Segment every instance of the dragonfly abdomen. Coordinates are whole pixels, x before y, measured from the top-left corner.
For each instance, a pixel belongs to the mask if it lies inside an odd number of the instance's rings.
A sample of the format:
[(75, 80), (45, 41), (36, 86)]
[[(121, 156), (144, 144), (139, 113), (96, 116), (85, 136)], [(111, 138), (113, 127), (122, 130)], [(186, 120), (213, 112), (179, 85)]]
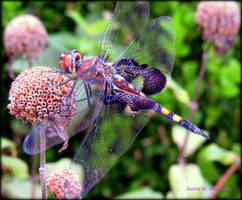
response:
[(133, 94), (127, 95), (127, 93), (120, 90), (114, 89), (113, 91), (113, 95), (107, 95), (105, 100), (106, 104), (119, 103), (122, 107), (124, 110), (128, 106), (130, 110), (135, 112), (135, 111), (151, 109), (154, 107), (155, 103), (149, 99), (139, 95)]
[(156, 103), (156, 105), (154, 107), (154, 111), (163, 116), (169, 120), (177, 124), (194, 133), (202, 136), (208, 139), (210, 139), (209, 136), (208, 136), (200, 129), (192, 123), (184, 119), (184, 118), (177, 115), (173, 112), (167, 109), (161, 105)]

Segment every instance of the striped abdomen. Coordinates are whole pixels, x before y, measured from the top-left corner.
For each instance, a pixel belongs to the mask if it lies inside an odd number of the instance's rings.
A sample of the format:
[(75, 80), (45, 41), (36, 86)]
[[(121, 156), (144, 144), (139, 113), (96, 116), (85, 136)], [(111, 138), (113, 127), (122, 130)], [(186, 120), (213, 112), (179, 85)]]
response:
[(184, 118), (177, 115), (173, 112), (167, 109), (161, 105), (157, 103), (156, 104), (153, 109), (154, 111), (163, 116), (169, 120), (183, 127), (188, 130), (193, 132), (194, 133), (202, 136), (208, 139), (211, 139), (204, 133), (203, 133), (201, 129), (200, 129), (196, 126), (190, 122), (184, 119)]

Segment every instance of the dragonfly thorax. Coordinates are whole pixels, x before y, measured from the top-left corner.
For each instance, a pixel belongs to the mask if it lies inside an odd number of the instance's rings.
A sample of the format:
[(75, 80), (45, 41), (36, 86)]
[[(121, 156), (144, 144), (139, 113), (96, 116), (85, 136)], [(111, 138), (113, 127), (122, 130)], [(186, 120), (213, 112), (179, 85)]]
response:
[(107, 82), (111, 82), (112, 80), (113, 75), (117, 74), (116, 73), (116, 69), (113, 67), (112, 63), (107, 63), (104, 59), (97, 57), (93, 64), (94, 70), (96, 70), (98, 74), (101, 74)]

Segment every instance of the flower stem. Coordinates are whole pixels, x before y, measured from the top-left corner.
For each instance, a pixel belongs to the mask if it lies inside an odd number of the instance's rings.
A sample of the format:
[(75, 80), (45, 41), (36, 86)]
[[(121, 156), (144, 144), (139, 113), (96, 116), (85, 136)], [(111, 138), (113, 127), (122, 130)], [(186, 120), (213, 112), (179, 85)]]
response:
[[(32, 178), (32, 186), (31, 195), (31, 199), (35, 199), (36, 197), (35, 198), (36, 194), (36, 186), (38, 178), (36, 174), (37, 164), (37, 155), (33, 155), (32, 158), (32, 174), (31, 172)], [(34, 136), (34, 141), (33, 146), (34, 144), (34, 149), (36, 149), (38, 144), (37, 138), (35, 137)]]
[(14, 61), (14, 55), (9, 55), (8, 58), (8, 62), (7, 67), (9, 79), (10, 77), (13, 81), (15, 78), (15, 76), (12, 69), (13, 59)]
[(30, 69), (33, 65), (32, 64), (31, 57), (30, 59), (29, 55), (27, 55), (28, 65), (29, 63), (29, 67)]
[(32, 176), (32, 184), (31, 195), (31, 199), (35, 199), (36, 191), (36, 167), (37, 167), (36, 163), (37, 159), (36, 161), (36, 155), (33, 155), (32, 160), (32, 174), (31, 172)]
[(221, 189), (224, 184), (229, 178), (232, 174), (234, 174), (239, 167), (241, 163), (241, 159), (239, 157), (235, 164), (230, 167), (220, 179), (219, 179), (214, 188), (215, 188), (212, 193), (208, 198), (208, 199), (212, 199), (216, 197), (217, 194)]
[(46, 148), (45, 137), (45, 127), (46, 127), (44, 123), (43, 122), (43, 126), (41, 126), (40, 135), (40, 168), (39, 168), (41, 184), (42, 192), (42, 199), (46, 199), (47, 197), (47, 188), (46, 171), (46, 165), (45, 167), (46, 161), (45, 152)]
[[(193, 100), (190, 105), (189, 108), (189, 121), (192, 122), (193, 120), (193, 116), (198, 107), (198, 99), (199, 95), (200, 85), (202, 81), (204, 76), (207, 63), (208, 58), (208, 54), (210, 47), (210, 45), (208, 45), (208, 46), (203, 53), (202, 57), (202, 61), (201, 68), (200, 68), (198, 80), (195, 88), (195, 92)], [(184, 165), (185, 163), (185, 150), (186, 146), (189, 136), (189, 131), (187, 131), (187, 133), (185, 136), (181, 149), (179, 158), (178, 163)]]

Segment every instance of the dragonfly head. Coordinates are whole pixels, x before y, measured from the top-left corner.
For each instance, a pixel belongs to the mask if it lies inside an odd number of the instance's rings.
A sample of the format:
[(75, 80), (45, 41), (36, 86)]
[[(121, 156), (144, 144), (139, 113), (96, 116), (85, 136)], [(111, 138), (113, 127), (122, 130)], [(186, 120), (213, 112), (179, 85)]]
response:
[(78, 71), (80, 62), (81, 61), (81, 57), (79, 52), (75, 49), (73, 49), (71, 50), (66, 53), (62, 53), (59, 60), (59, 64), (63, 71), (67, 73), (76, 73), (74, 72)]

